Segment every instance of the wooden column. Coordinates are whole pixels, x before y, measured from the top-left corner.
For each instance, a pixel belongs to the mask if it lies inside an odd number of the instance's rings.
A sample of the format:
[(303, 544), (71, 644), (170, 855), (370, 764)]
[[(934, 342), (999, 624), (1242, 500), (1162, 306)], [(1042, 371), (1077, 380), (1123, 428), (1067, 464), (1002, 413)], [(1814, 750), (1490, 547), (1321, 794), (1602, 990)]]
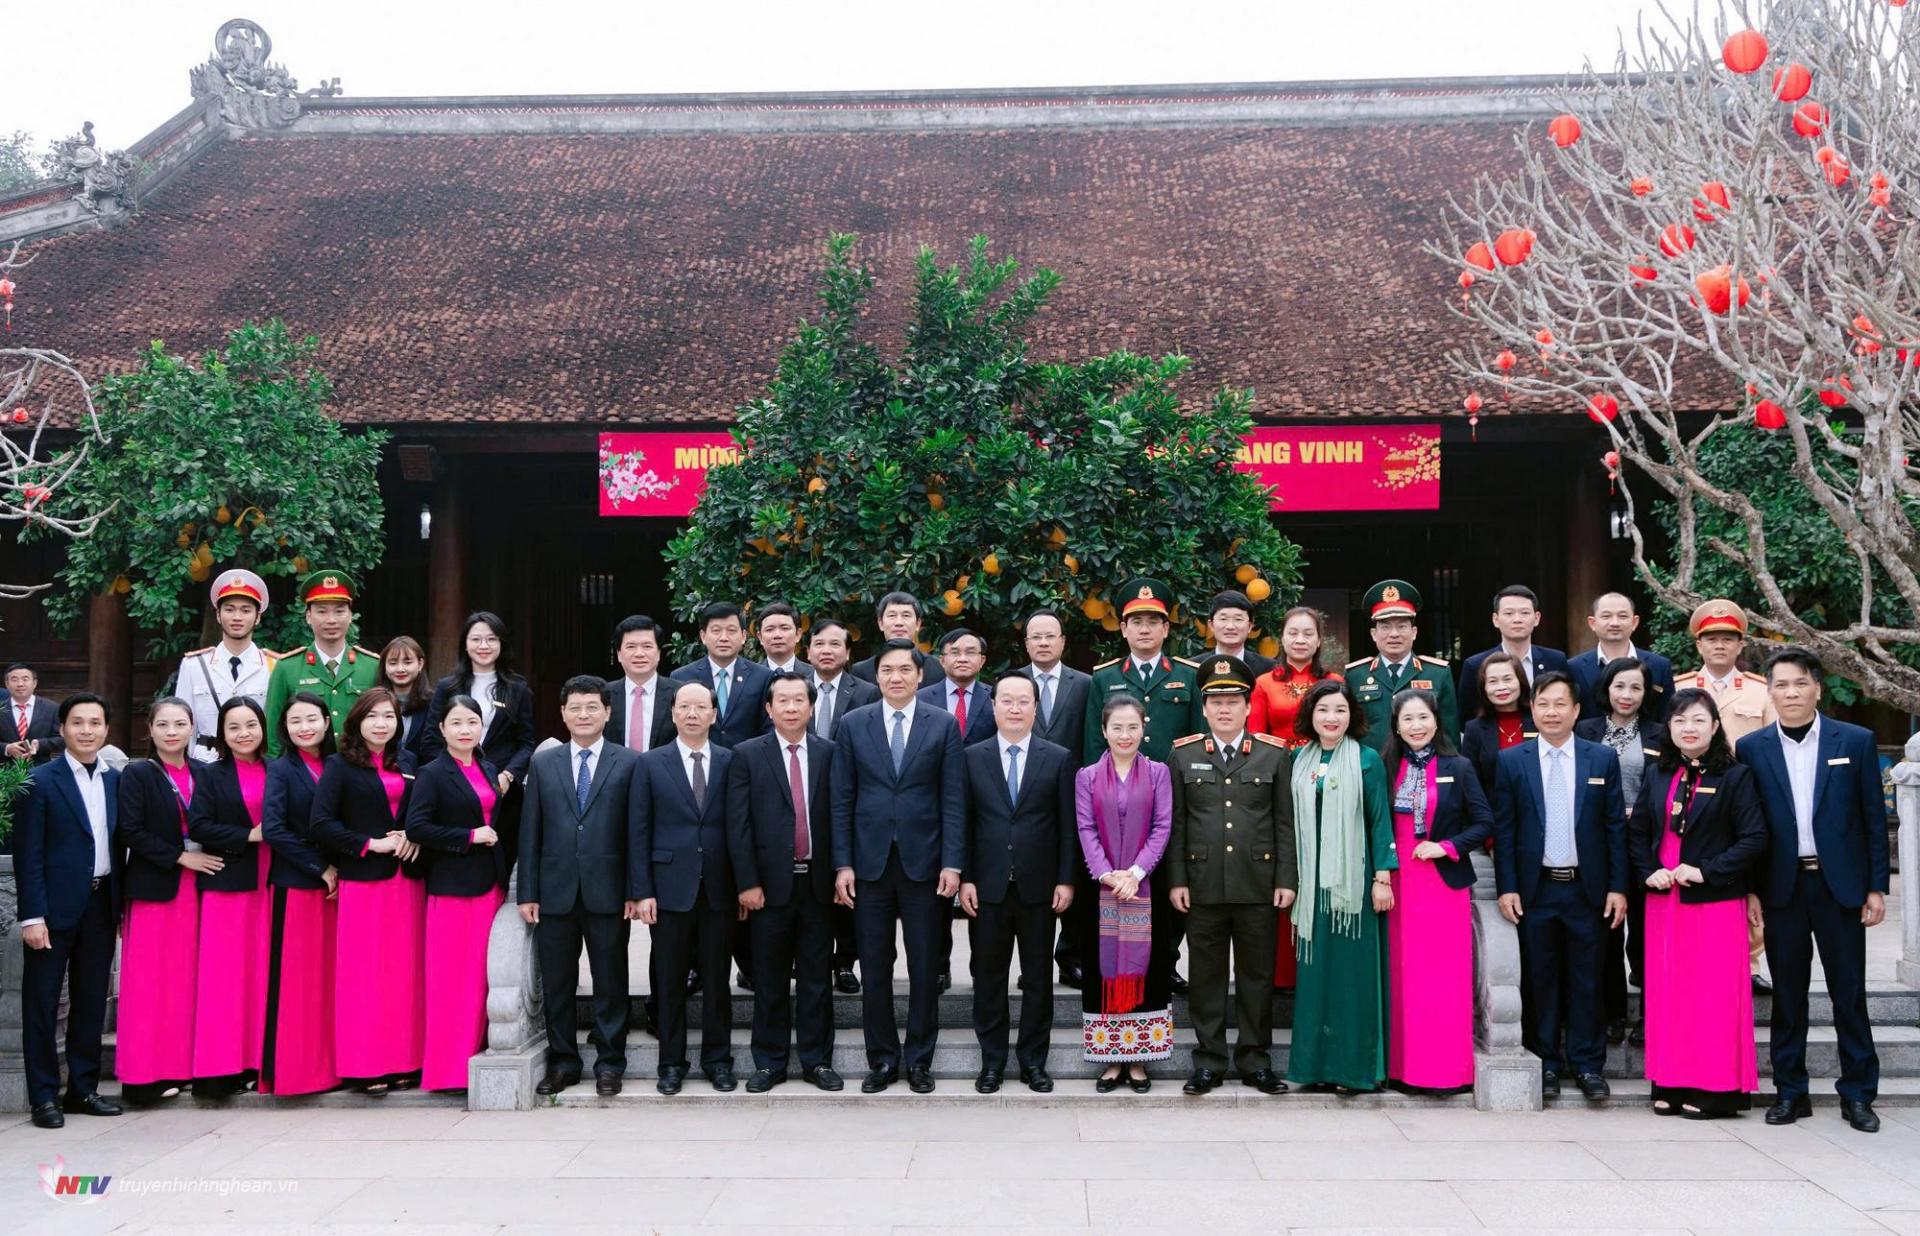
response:
[(461, 624), (467, 610), (465, 571), (467, 535), (467, 519), (464, 470), (458, 457), (442, 454), (437, 457), (431, 503), (431, 524), (428, 553), (428, 662), (429, 672), (435, 679), (453, 671), (463, 636)]
[(1609, 548), (1609, 503), (1597, 468), (1589, 465), (1574, 467), (1563, 516), (1566, 533), (1565, 642), (1561, 646), (1571, 655), (1589, 647), (1593, 637), (1584, 624), (1594, 598), (1609, 588), (1608, 566)]
[(109, 592), (94, 596), (89, 605), (88, 630), (89, 668), (87, 689), (104, 697), (108, 702), (111, 719), (109, 730), (110, 740), (131, 755), (132, 716), (133, 634), (122, 596)]

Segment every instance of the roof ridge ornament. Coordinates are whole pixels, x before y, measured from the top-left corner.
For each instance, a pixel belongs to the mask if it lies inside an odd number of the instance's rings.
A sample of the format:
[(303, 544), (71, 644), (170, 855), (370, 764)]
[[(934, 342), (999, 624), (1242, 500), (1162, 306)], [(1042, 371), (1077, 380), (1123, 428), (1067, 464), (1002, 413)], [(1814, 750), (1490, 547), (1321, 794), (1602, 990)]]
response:
[(286, 128), (300, 116), (303, 98), (333, 97), (342, 93), (338, 76), (302, 93), (297, 81), (284, 66), (271, 62), (272, 40), (261, 26), (249, 19), (237, 18), (221, 24), (214, 37), (214, 51), (206, 63), (190, 70), (191, 93), (195, 99), (218, 98), (223, 121), (248, 129)]
[(125, 151), (104, 151), (97, 147), (93, 121), (84, 121), (81, 132), (56, 143), (55, 150), (65, 177), (80, 180), (80, 187), (72, 197), (92, 213), (108, 223), (131, 211), (135, 205), (134, 162)]

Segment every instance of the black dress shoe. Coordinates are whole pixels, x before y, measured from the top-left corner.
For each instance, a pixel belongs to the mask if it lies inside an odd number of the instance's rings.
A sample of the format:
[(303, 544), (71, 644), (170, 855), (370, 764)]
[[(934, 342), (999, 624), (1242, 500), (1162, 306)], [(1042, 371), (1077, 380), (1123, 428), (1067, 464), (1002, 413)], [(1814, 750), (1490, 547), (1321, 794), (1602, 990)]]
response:
[(754, 988), (751, 975), (743, 969), (736, 972), (735, 981), (735, 986), (743, 991), (752, 992)]
[(1059, 976), (1058, 981), (1060, 985), (1077, 990), (1083, 987), (1083, 975), (1080, 966), (1069, 964), (1062, 964), (1059, 968)]
[(785, 1070), (758, 1069), (749, 1076), (744, 1089), (751, 1094), (765, 1093), (789, 1079)]
[(1190, 1095), (1202, 1095), (1217, 1087), (1220, 1083), (1220, 1076), (1211, 1069), (1197, 1068), (1183, 1087), (1183, 1093)]
[(1288, 1092), (1288, 1084), (1270, 1068), (1259, 1070), (1242, 1078), (1242, 1083), (1269, 1095), (1276, 1095)]
[(1542, 1077), (1542, 1092), (1544, 1098), (1556, 1098), (1560, 1096), (1561, 1086), (1559, 1074), (1552, 1070), (1545, 1070)]
[(985, 1094), (997, 1093), (1001, 1087), (1003, 1080), (1003, 1073), (997, 1069), (985, 1068), (980, 1071), (974, 1084), (974, 1088), (978, 1093)]
[(920, 1094), (932, 1093), (935, 1088), (935, 1083), (929, 1068), (923, 1066), (910, 1068), (908, 1072), (908, 1080), (910, 1089), (913, 1093)]
[(1170, 992), (1174, 995), (1184, 997), (1188, 995), (1189, 989), (1188, 981), (1176, 970), (1170, 977)]
[(580, 1080), (579, 1075), (555, 1068), (549, 1068), (535, 1087), (537, 1094), (545, 1096), (559, 1094)]
[(32, 1123), (37, 1127), (45, 1129), (56, 1129), (64, 1127), (65, 1119), (58, 1104), (51, 1100), (34, 1106), (31, 1115)]
[(835, 989), (842, 994), (858, 994), (861, 989), (860, 980), (852, 967), (847, 967), (836, 970), (834, 980)]
[(596, 1093), (603, 1097), (611, 1097), (620, 1094), (623, 1086), (623, 1078), (621, 1074), (610, 1069), (596, 1072), (595, 1077)]
[(123, 1114), (121, 1103), (96, 1093), (75, 1097), (70, 1094), (63, 1100), (62, 1107), (66, 1114), (81, 1114), (100, 1117), (116, 1117)]
[(1751, 977), (1751, 991), (1756, 996), (1772, 994), (1773, 986), (1767, 977), (1755, 972)]
[(1841, 1105), (1842, 1115), (1850, 1126), (1855, 1130), (1866, 1133), (1877, 1133), (1880, 1129), (1880, 1118), (1873, 1112), (1871, 1102), (1856, 1102), (1843, 1099)]
[(841, 1091), (844, 1087), (844, 1080), (831, 1066), (821, 1065), (803, 1070), (803, 1079), (820, 1090), (830, 1092)]
[(936, 988), (937, 993), (943, 994), (951, 988), (952, 984), (951, 972), (944, 970), (937, 975)]
[(884, 1091), (900, 1077), (897, 1068), (876, 1069), (870, 1071), (863, 1080), (860, 1091), (865, 1094), (876, 1094)]
[(1577, 1076), (1577, 1084), (1584, 1097), (1591, 1101), (1610, 1097), (1610, 1087), (1605, 1077), (1597, 1073), (1582, 1073)]
[(688, 974), (687, 985), (687, 990), (690, 995), (700, 993), (703, 986), (703, 976), (700, 971), (690, 970)]
[(1043, 1066), (1021, 1070), (1021, 1081), (1032, 1091), (1038, 1093), (1051, 1093), (1054, 1088), (1054, 1081)]
[(1813, 1111), (1810, 1096), (1802, 1095), (1792, 1099), (1778, 1097), (1773, 1105), (1769, 1107), (1764, 1116), (1765, 1123), (1772, 1125), (1790, 1125), (1798, 1119), (1812, 1117)]
[(733, 1068), (729, 1065), (719, 1065), (706, 1070), (708, 1079), (713, 1089), (719, 1092), (731, 1092), (735, 1090), (738, 1084)]
[(1643, 1020), (1636, 1020), (1632, 1025), (1628, 1033), (1627, 1040), (1629, 1046), (1636, 1047), (1644, 1047), (1646, 1042), (1645, 1031), (1645, 1024)]
[(686, 1070), (679, 1066), (664, 1066), (659, 1071), (656, 1088), (660, 1094), (671, 1096), (680, 1093), (684, 1083)]
[(1124, 1072), (1111, 1078), (1103, 1076), (1096, 1078), (1094, 1085), (1096, 1093), (1103, 1094), (1111, 1093), (1122, 1085), (1125, 1077)]
[(1624, 1018), (1609, 1021), (1605, 1028), (1605, 1035), (1607, 1043), (1617, 1045), (1623, 1043), (1627, 1036), (1627, 1023)]

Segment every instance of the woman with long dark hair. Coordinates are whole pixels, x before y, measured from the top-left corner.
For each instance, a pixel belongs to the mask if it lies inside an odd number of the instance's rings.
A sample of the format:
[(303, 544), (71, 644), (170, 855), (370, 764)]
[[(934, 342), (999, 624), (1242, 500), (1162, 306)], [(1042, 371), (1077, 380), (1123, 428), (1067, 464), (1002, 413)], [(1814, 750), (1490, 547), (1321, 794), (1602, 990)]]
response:
[(468, 696), (480, 706), (483, 729), (480, 749), (496, 769), (496, 791), (503, 796), (524, 779), (536, 742), (531, 694), (523, 678), (515, 672), (504, 621), (496, 614), (478, 610), (468, 616), (464, 625), (463, 645), (455, 671), (435, 683), (422, 750), (423, 761), (435, 758), (446, 748), (440, 724), (454, 696)]
[(338, 873), (312, 836), (312, 803), (325, 759), (336, 750), (326, 699), (306, 690), (292, 695), (280, 717), (279, 756), (269, 764), (261, 832), (272, 852), (272, 937), (266, 1033), (262, 1056), (261, 1092), (287, 1095), (322, 1092), (337, 1087), (340, 1080), (334, 1066), (335, 945)]
[(261, 843), (265, 791), (267, 740), (264, 709), (248, 696), (230, 698), (219, 710), (214, 742), (217, 759), (202, 771), (198, 792), (189, 807), (189, 837), (225, 860), (222, 869), (198, 875), (201, 899), (194, 1051), (195, 1093), (208, 1097), (224, 1097), (257, 1083), (264, 1040), (271, 930), (271, 900), (267, 885), (271, 855)]
[(419, 847), (407, 838), (403, 827), (414, 774), (414, 759), (398, 745), (399, 718), (392, 692), (375, 686), (362, 694), (348, 712), (338, 754), (327, 759), (314, 794), (311, 830), (323, 849), (334, 857), (340, 879), (336, 925), (335, 1063), (342, 1077), (363, 1092), (376, 1095), (417, 1084), (424, 1054), (424, 934), (425, 894), (418, 863)]
[(423, 754), (429, 727), (428, 721), (432, 700), (432, 688), (426, 676), (427, 664), (423, 647), (412, 636), (400, 635), (389, 640), (380, 653), (380, 670), (375, 684), (393, 691), (401, 722), (400, 747), (414, 755), (417, 764), (424, 764)]
[(1484, 792), (1490, 794), (1500, 752), (1537, 736), (1530, 708), (1530, 685), (1519, 658), (1498, 650), (1483, 658), (1477, 670), (1480, 705), (1479, 715), (1466, 720), (1459, 752), (1473, 764)]
[(195, 795), (198, 764), (187, 755), (194, 736), (194, 720), (187, 700), (168, 696), (153, 703), (148, 715), (151, 758), (129, 762), (121, 771), (115, 842), (129, 851), (124, 884), (127, 903), (123, 924), (115, 1070), (128, 1103), (144, 1104), (175, 1095), (192, 1080), (199, 938), (199, 895), (197, 885), (182, 875), (219, 872), (225, 861), (188, 838), (188, 808)]

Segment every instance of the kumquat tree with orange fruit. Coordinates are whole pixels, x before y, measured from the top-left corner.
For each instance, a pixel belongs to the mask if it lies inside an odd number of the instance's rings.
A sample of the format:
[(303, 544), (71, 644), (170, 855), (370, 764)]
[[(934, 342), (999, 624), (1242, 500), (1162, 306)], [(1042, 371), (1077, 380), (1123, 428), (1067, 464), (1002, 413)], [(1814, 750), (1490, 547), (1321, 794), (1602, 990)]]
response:
[(1055, 273), (991, 257), (986, 237), (974, 238), (963, 261), (944, 266), (930, 248), (918, 255), (911, 311), (899, 361), (885, 359), (864, 327), (875, 276), (855, 258), (855, 237), (830, 238), (817, 316), (800, 325), (764, 398), (739, 408), (734, 432), (740, 461), (714, 469), (690, 523), (668, 548), (672, 590), (682, 619), (710, 601), (789, 602), (812, 619), (833, 615), (871, 644), (874, 600), (896, 588), (919, 595), (928, 611), (923, 642), (961, 625), (984, 635), (996, 665), (1019, 660), (1019, 621), (1038, 607), (1061, 611), (1075, 646), (1090, 651), (1117, 644), (1116, 588), (1137, 574), (1162, 578), (1178, 597), (1172, 652), (1206, 641), (1203, 606), (1216, 591), (1235, 586), (1253, 599), (1258, 636), (1272, 650), (1280, 615), (1298, 594), (1301, 554), (1270, 524), (1268, 491), (1233, 465), (1251, 417), (1251, 392), (1222, 388), (1198, 406), (1184, 407), (1177, 387), (1188, 359), (1117, 353), (1076, 362), (1031, 359), (1027, 333), (1060, 282)]

